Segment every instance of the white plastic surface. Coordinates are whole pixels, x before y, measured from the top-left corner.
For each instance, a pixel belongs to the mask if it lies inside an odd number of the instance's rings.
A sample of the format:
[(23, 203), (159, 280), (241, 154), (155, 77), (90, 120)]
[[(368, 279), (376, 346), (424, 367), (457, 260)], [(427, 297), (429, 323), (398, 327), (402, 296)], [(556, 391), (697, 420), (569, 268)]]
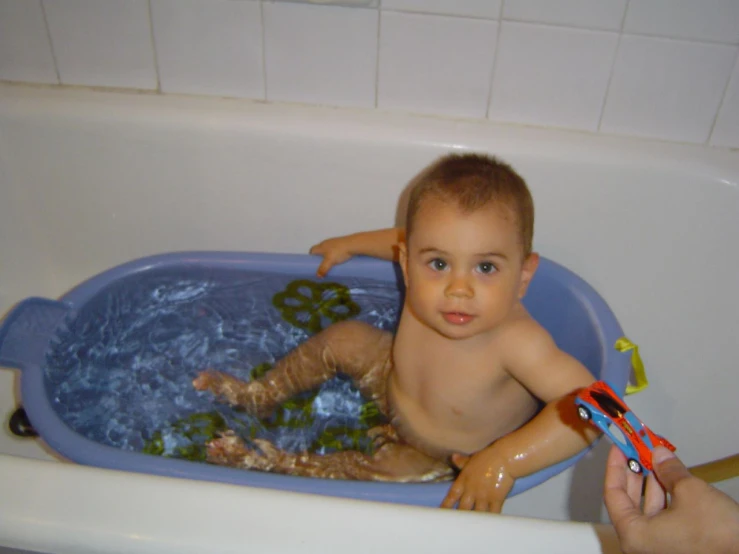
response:
[[(651, 386), (627, 402), (653, 429), (669, 438), (689, 466), (736, 453), (735, 398), (739, 385), (734, 345), (739, 332), (739, 298), (735, 283), (739, 270), (739, 153), (701, 147), (450, 119), (242, 101), (0, 85), (0, 313), (25, 296), (57, 297), (77, 283), (118, 263), (160, 252), (197, 249), (302, 252), (325, 237), (393, 224), (399, 195), (410, 178), (437, 155), (456, 148), (493, 152), (516, 167), (530, 183), (537, 207), (536, 249), (586, 278), (609, 303), (629, 337), (640, 345)], [(176, 513), (186, 502), (173, 494), (186, 494), (191, 507), (212, 495), (209, 484), (179, 484), (185, 492), (146, 497), (133, 492), (142, 476), (118, 475), (58, 463), (36, 464), (27, 458), (54, 459), (37, 444), (10, 437), (4, 424), (16, 401), (17, 374), (0, 369), (0, 453), (14, 455), (0, 466), (0, 520), (4, 521), (21, 483), (7, 471), (20, 466), (31, 489), (26, 520), (1, 527), (0, 544), (10, 546), (7, 533), (41, 536), (66, 527), (94, 542), (107, 540), (101, 529), (121, 540), (132, 528), (115, 529), (103, 508), (84, 512), (84, 521), (65, 505), (98, 493), (118, 511)], [(504, 544), (508, 528), (539, 544), (532, 551), (558, 551), (561, 529), (579, 533), (580, 526), (473, 516), (435, 512), (387, 511), (385, 506), (359, 507), (337, 501), (336, 513), (374, 514), (362, 525), (376, 537), (398, 516), (420, 551), (444, 544), (436, 528), (480, 525), (487, 545)], [(603, 441), (584, 461), (560, 476), (507, 502), (504, 513), (564, 520), (601, 521), (601, 490), (607, 444)], [(141, 529), (152, 552), (182, 552), (184, 542), (148, 523)], [(311, 499), (301, 501), (308, 517), (318, 518), (334, 501)], [(298, 528), (290, 521), (274, 539), (290, 549)], [(720, 486), (739, 499), (739, 478)], [(332, 537), (338, 542), (356, 540), (334, 528)], [(93, 492), (86, 475), (102, 475)], [(260, 492), (258, 503), (271, 502), (272, 492)], [(597, 552), (584, 546), (566, 551)], [(212, 539), (217, 530), (200, 531)]]
[(486, 550), (491, 547), (511, 554), (541, 552), (542, 537), (547, 537), (549, 553), (600, 552), (609, 540), (608, 533), (591, 525), (555, 522), (337, 499), (120, 472), (0, 456), (0, 544), (15, 548), (57, 552), (61, 554), (168, 553), (188, 554), (244, 552), (340, 554), (429, 552), (443, 553)]

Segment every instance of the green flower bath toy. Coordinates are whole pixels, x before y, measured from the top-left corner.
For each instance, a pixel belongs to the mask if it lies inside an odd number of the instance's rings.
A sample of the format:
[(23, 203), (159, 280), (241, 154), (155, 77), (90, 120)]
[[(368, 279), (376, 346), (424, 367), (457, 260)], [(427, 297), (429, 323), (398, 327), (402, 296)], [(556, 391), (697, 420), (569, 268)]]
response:
[(314, 334), (320, 332), (326, 325), (354, 317), (360, 313), (360, 306), (352, 300), (349, 289), (345, 286), (338, 283), (319, 283), (305, 279), (293, 281), (287, 285), (285, 290), (274, 295), (273, 304), (280, 312), (285, 320), (297, 327)]
[(169, 452), (165, 444), (164, 436), (162, 430), (157, 430), (145, 444), (142, 450), (143, 453), (167, 457), (185, 459), (195, 461), (206, 461), (205, 443), (214, 438), (227, 429), (227, 425), (221, 414), (215, 412), (208, 412), (196, 413), (186, 418), (178, 420), (171, 424), (171, 432), (183, 438), (188, 443), (178, 447)]

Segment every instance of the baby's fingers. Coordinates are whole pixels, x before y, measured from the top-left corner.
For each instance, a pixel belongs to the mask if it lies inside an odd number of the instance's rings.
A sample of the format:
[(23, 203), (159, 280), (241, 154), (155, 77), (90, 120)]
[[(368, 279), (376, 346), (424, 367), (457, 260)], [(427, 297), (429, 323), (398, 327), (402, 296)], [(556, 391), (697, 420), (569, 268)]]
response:
[(499, 514), (501, 513), (505, 497), (500, 497), (500, 495), (487, 493), (474, 498), (474, 510), (480, 512), (486, 512)]
[(317, 277), (322, 277), (326, 275), (329, 270), (336, 263), (329, 254), (329, 253), (323, 242), (311, 247), (308, 254), (322, 256), (323, 258), (316, 271)]
[(492, 513), (501, 514), (502, 510), (505, 499), (505, 497), (496, 497), (492, 499), (488, 502), (488, 507), (487, 511)]
[(474, 509), (476, 505), (476, 497), (472, 494), (469, 493), (462, 495), (458, 505), (458, 510), (463, 510), (470, 511)]
[(455, 481), (451, 486), (446, 496), (442, 502), (441, 507), (444, 508), (453, 509), (460, 500), (464, 492), (464, 486)]
[(323, 277), (327, 274), (330, 269), (334, 264), (332, 260), (325, 256), (317, 268), (316, 273), (318, 277)]
[(474, 505), (474, 510), (480, 512), (487, 512), (491, 511), (491, 504), (485, 499), (477, 498)]

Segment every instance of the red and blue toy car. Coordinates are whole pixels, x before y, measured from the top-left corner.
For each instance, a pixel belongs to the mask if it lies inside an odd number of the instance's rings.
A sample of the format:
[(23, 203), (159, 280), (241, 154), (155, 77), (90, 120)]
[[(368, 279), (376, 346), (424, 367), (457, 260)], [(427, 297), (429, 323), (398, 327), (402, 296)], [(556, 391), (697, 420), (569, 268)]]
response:
[(588, 421), (607, 435), (626, 456), (629, 469), (634, 473), (647, 475), (652, 469), (652, 451), (655, 446), (660, 445), (674, 451), (675, 447), (666, 439), (650, 430), (626, 405), (610, 386), (604, 381), (598, 381), (578, 392), (575, 399), (579, 417), (583, 420)]

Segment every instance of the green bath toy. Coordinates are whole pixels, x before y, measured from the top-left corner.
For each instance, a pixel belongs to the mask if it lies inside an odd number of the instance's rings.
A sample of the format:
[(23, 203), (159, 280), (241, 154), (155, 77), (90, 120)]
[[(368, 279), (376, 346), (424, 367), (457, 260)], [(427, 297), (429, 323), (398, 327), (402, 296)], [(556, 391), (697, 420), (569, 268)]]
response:
[(325, 283), (319, 283), (305, 279), (291, 281), (284, 290), (274, 295), (273, 304), (280, 312), (285, 320), (297, 327), (314, 334), (319, 332), (325, 327), (323, 323), (326, 319), (329, 324), (351, 318), (360, 313), (360, 306), (352, 300), (349, 289), (342, 284), (329, 282)]

